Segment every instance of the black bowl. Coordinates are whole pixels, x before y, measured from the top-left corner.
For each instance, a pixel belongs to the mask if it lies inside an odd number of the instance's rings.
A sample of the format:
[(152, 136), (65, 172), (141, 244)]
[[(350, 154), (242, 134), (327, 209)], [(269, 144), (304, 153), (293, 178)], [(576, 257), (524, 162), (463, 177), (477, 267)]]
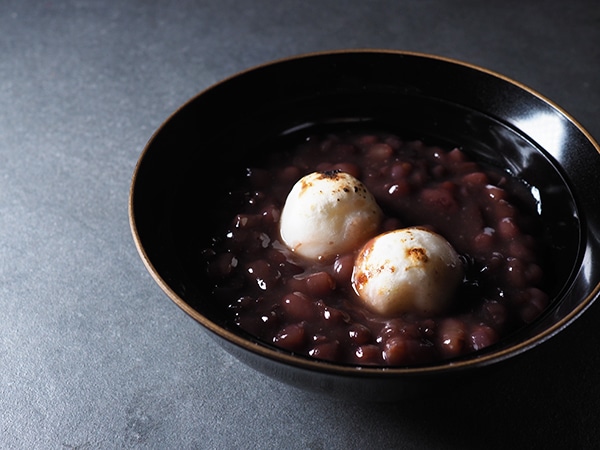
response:
[[(302, 388), (353, 399), (393, 400), (442, 386), (518, 355), (556, 335), (585, 311), (600, 294), (600, 205), (596, 192), (600, 163), (599, 146), (588, 133), (562, 109), (532, 90), (508, 78), (473, 65), (434, 56), (406, 52), (365, 50), (318, 53), (285, 59), (242, 72), (202, 92), (178, 109), (150, 139), (136, 167), (130, 193), (129, 213), (134, 239), (145, 265), (164, 292), (234, 356), (271, 377)], [(454, 360), (426, 366), (397, 368), (344, 366), (295, 355), (258, 341), (226, 323), (218, 310), (212, 307), (205, 280), (197, 269), (197, 251), (221, 219), (217, 212), (231, 184), (228, 174), (262, 159), (265, 152), (274, 151), (273, 141), (302, 130), (340, 126), (369, 124), (441, 143), (460, 146), (470, 151), (476, 160), (506, 169), (536, 188), (546, 237), (552, 243), (550, 256), (554, 267), (551, 305), (541, 317), (520, 332), (483, 351)]]

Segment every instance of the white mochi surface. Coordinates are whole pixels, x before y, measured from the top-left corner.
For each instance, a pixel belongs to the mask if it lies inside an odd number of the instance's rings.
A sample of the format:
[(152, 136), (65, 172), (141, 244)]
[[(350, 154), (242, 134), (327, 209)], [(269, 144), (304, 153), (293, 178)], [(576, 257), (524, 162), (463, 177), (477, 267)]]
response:
[(353, 288), (363, 302), (372, 310), (382, 315), (391, 316), (406, 312), (415, 312), (425, 315), (441, 313), (449, 308), (456, 289), (463, 279), (464, 269), (458, 254), (447, 240), (438, 234), (422, 228), (415, 227), (396, 230), (380, 234), (366, 243), (356, 258), (352, 278)]
[(280, 223), (280, 234), (283, 241), (292, 251), (306, 258), (315, 259), (326, 258), (358, 248), (376, 234), (382, 219), (382, 212), (372, 195), (361, 181), (347, 173), (339, 171), (312, 172), (303, 177), (294, 185), (287, 198), (281, 214)]

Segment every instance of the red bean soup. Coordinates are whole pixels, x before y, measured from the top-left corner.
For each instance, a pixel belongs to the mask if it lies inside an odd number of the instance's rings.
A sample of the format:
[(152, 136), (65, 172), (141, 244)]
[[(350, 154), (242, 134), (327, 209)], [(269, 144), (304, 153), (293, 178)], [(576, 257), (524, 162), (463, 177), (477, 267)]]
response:
[[(540, 215), (541, 206), (536, 187), (528, 184), (506, 167), (495, 167), (474, 157), (475, 153), (453, 143), (410, 137), (374, 127), (348, 127), (313, 130), (309, 128), (296, 131), (271, 143), (261, 159), (241, 172), (231, 170), (226, 198), (217, 201), (211, 238), (196, 247), (198, 276), (209, 281), (211, 306), (228, 326), (242, 330), (265, 344), (311, 358), (352, 365), (407, 366), (432, 363), (487, 349), (536, 320), (551, 304), (553, 267), (548, 257), (550, 245)], [(457, 251), (465, 268), (463, 281), (456, 291), (451, 309), (443, 314), (422, 316), (416, 313), (404, 313), (391, 317), (378, 315), (362, 305), (351, 285), (352, 268), (359, 248), (324, 259), (310, 260), (300, 257), (285, 246), (279, 235), (279, 218), (287, 196), (294, 184), (308, 172), (342, 170), (360, 179), (373, 195), (384, 213), (380, 232), (412, 226), (426, 227), (442, 235)]]

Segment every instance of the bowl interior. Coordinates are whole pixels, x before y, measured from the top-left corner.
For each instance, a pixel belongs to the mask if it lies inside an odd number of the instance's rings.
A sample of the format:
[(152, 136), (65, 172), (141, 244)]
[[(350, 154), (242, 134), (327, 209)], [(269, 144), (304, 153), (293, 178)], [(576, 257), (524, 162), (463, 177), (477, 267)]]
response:
[[(599, 167), (597, 145), (567, 116), (543, 98), (510, 80), (471, 66), (425, 55), (390, 52), (356, 52), (309, 55), (269, 64), (232, 77), (202, 93), (182, 107), (152, 136), (136, 170), (131, 196), (132, 225), (138, 245), (151, 272), (174, 301), (213, 332), (242, 345), (251, 339), (226, 320), (224, 314), (210, 302), (210, 286), (203, 277), (199, 255), (216, 227), (230, 220), (223, 206), (228, 193), (243, 176), (246, 167), (259, 167), (270, 152), (280, 151), (310, 132), (346, 129), (377, 129), (447, 147), (460, 147), (477, 161), (504, 169), (525, 182), (530, 195), (522, 200), (537, 208), (543, 223), (543, 238), (548, 244), (547, 269), (551, 274), (547, 288), (553, 299), (551, 306), (533, 325), (483, 351), (478, 363), (500, 359), (523, 350), (560, 330), (597, 296), (599, 274), (590, 261), (598, 254), (598, 216), (590, 211), (591, 201), (584, 185), (592, 180), (591, 169)], [(549, 118), (555, 140), (546, 146), (547, 131), (534, 126), (536, 118)], [(262, 343), (247, 348), (276, 359), (282, 352)], [(574, 154), (595, 159), (589, 168), (575, 165)]]

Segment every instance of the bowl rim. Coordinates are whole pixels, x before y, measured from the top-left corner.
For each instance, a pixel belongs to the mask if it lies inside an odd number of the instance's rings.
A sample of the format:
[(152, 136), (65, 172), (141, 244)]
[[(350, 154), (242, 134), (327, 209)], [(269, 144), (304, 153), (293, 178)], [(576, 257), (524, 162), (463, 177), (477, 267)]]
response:
[(375, 366), (342, 364), (320, 360), (278, 349), (246, 339), (222, 327), (199, 312), (178, 295), (162, 277), (150, 259), (143, 245), (138, 230), (134, 208), (136, 184), (141, 166), (155, 139), (163, 129), (178, 113), (204, 94), (231, 80), (262, 68), (290, 61), (321, 56), (347, 54), (385, 54), (416, 57), (444, 62), (489, 75), (510, 84), (536, 97), (561, 114), (576, 127), (600, 156), (600, 146), (587, 130), (569, 113), (553, 101), (526, 85), (498, 72), (458, 59), (422, 52), (388, 49), (366, 48), (327, 50), (303, 53), (275, 59), (241, 70), (201, 90), (173, 111), (152, 134), (146, 143), (135, 165), (130, 185), (128, 201), (128, 214), (130, 229), (136, 248), (145, 267), (162, 291), (181, 309), (210, 333), (252, 353), (286, 365), (317, 372), (351, 376), (370, 377), (395, 377), (463, 371), (470, 368), (487, 366), (516, 356), (537, 345), (546, 341), (575, 321), (600, 295), (600, 283), (596, 284), (586, 298), (560, 320), (529, 338), (499, 350), (480, 354), (474, 352), (456, 360), (440, 361), (430, 365), (418, 366)]

